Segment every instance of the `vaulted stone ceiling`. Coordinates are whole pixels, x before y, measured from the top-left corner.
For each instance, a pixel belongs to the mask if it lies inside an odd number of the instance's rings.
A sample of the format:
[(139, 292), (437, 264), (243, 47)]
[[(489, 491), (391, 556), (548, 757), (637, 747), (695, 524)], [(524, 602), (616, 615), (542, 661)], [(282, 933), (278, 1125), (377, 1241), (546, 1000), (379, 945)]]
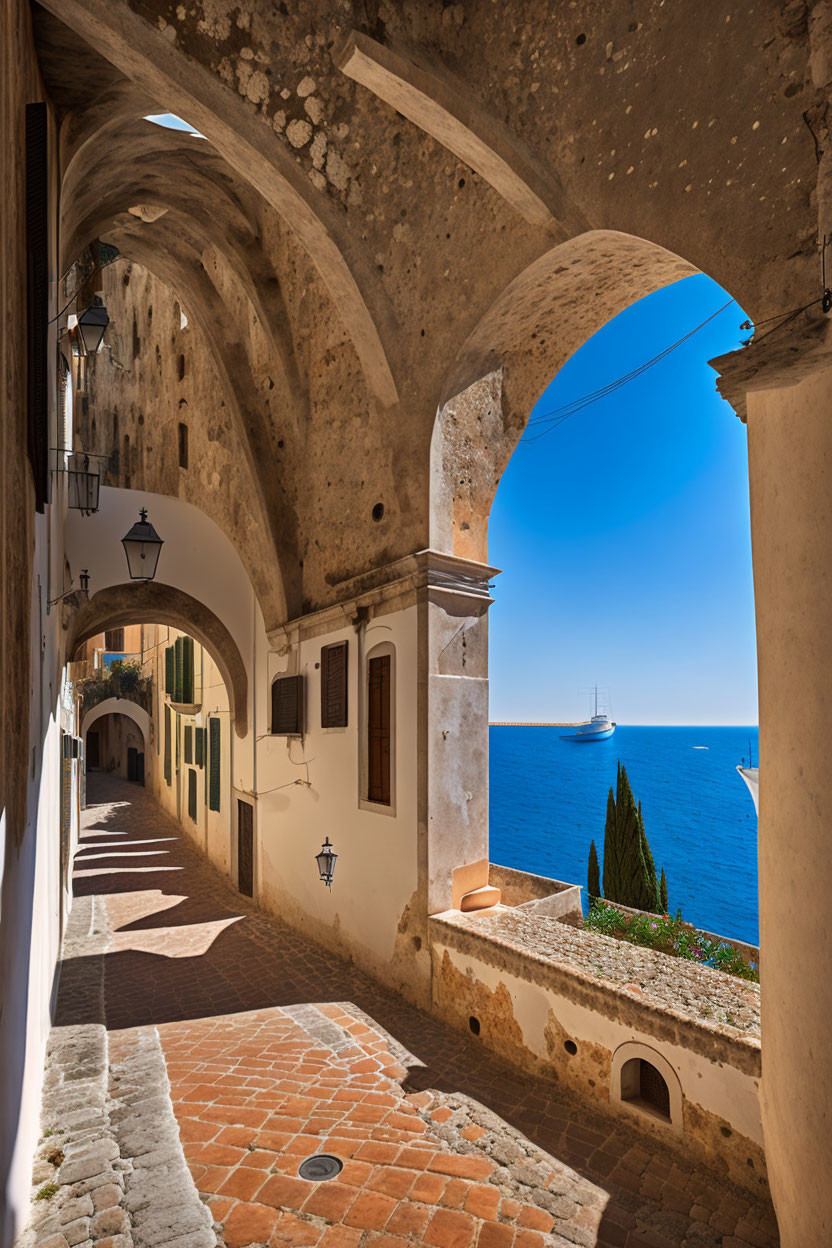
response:
[[(700, 268), (712, 274), (757, 318), (810, 301), (818, 292), (816, 152), (809, 126), (818, 97), (811, 81), (809, 28), (795, 6), (707, 3), (690, 7), (615, 0), (583, 6), (516, 0), (459, 4), (232, 4), (227, 0), (51, 0), (34, 10), (42, 69), (61, 119), (63, 268), (93, 237), (105, 238), (171, 289), (184, 303), (233, 419), (233, 438), (252, 489), (258, 550), (271, 545), (283, 585), (266, 614), (294, 614), (336, 597), (340, 580), (435, 541), (457, 542), (452, 494), (461, 492), (481, 540), (464, 552), (484, 559), (484, 524), (497, 482), (535, 399), (567, 357), (606, 320), (639, 296)], [(461, 416), (442, 405), (491, 372), (501, 381)], [(177, 112), (205, 139), (162, 130), (141, 119), (150, 112)], [(137, 376), (100, 387), (111, 403)], [(385, 502), (385, 522), (370, 519), (376, 500)]]

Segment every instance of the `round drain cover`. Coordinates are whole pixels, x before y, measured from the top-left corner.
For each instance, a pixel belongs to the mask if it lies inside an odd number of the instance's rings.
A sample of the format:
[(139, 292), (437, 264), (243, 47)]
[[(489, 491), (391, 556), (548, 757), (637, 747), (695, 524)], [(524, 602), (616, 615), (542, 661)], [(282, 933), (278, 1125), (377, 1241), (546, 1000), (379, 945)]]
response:
[(343, 1164), (337, 1157), (327, 1154), (319, 1154), (308, 1157), (300, 1164), (298, 1172), (299, 1176), (307, 1181), (318, 1182), (334, 1179), (342, 1170)]

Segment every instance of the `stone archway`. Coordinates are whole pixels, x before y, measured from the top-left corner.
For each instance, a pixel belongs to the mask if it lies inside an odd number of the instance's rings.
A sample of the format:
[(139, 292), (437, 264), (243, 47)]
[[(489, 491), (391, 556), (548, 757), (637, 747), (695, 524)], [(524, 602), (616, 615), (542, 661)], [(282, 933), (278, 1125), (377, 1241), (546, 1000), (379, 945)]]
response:
[(112, 585), (98, 591), (76, 615), (69, 636), (68, 653), (72, 654), (81, 643), (105, 630), (130, 624), (157, 623), (170, 625), (191, 635), (207, 649), (216, 663), (227, 689), (231, 716), (238, 737), (245, 738), (248, 730), (248, 679), (243, 659), (229, 630), (210, 609), (194, 597), (172, 586), (156, 582), (141, 581)]
[(146, 748), (150, 746), (150, 717), (144, 708), (126, 698), (110, 697), (92, 707), (84, 714), (81, 725), (82, 737), (86, 740), (87, 733), (91, 726), (100, 719), (109, 714), (120, 714), (132, 719), (141, 732)]
[(612, 230), (587, 231), (551, 249), (525, 269), (500, 294), (465, 341), (447, 373), (438, 408), (431, 449), (431, 547), (487, 563), (487, 521), (499, 481), (524, 430), (535, 402), (565, 362), (600, 328), (627, 307), (659, 289), (700, 271), (685, 259), (648, 240)]

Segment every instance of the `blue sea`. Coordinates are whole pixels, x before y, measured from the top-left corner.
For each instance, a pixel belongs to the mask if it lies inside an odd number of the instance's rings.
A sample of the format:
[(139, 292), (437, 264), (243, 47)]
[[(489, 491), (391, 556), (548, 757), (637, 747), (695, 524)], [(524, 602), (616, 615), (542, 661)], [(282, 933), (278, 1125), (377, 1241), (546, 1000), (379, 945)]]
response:
[(590, 841), (594, 838), (601, 862), (608, 788), (615, 785), (617, 760), (625, 764), (636, 800), (641, 800), (646, 831), (658, 872), (665, 866), (671, 913), (681, 907), (683, 918), (703, 928), (757, 945), (759, 941), (757, 899), (757, 818), (751, 795), (735, 769), (743, 757), (748, 762), (750, 740), (755, 766), (759, 760), (757, 727), (617, 727), (612, 739), (583, 745), (561, 740), (559, 728), (490, 727), (490, 858), (496, 863), (583, 885), (585, 892)]

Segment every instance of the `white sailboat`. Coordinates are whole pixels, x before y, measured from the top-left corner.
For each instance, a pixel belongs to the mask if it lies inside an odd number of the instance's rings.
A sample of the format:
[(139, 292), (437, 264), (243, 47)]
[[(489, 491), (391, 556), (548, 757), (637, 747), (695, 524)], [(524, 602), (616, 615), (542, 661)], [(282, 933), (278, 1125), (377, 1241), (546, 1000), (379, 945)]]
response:
[(594, 707), (594, 713), (588, 722), (575, 725), (576, 731), (571, 734), (562, 734), (560, 739), (578, 742), (585, 742), (609, 739), (613, 735), (616, 725), (609, 718), (607, 712), (603, 710), (599, 713), (598, 704), (598, 688), (596, 684), (594, 691), (595, 700)]

